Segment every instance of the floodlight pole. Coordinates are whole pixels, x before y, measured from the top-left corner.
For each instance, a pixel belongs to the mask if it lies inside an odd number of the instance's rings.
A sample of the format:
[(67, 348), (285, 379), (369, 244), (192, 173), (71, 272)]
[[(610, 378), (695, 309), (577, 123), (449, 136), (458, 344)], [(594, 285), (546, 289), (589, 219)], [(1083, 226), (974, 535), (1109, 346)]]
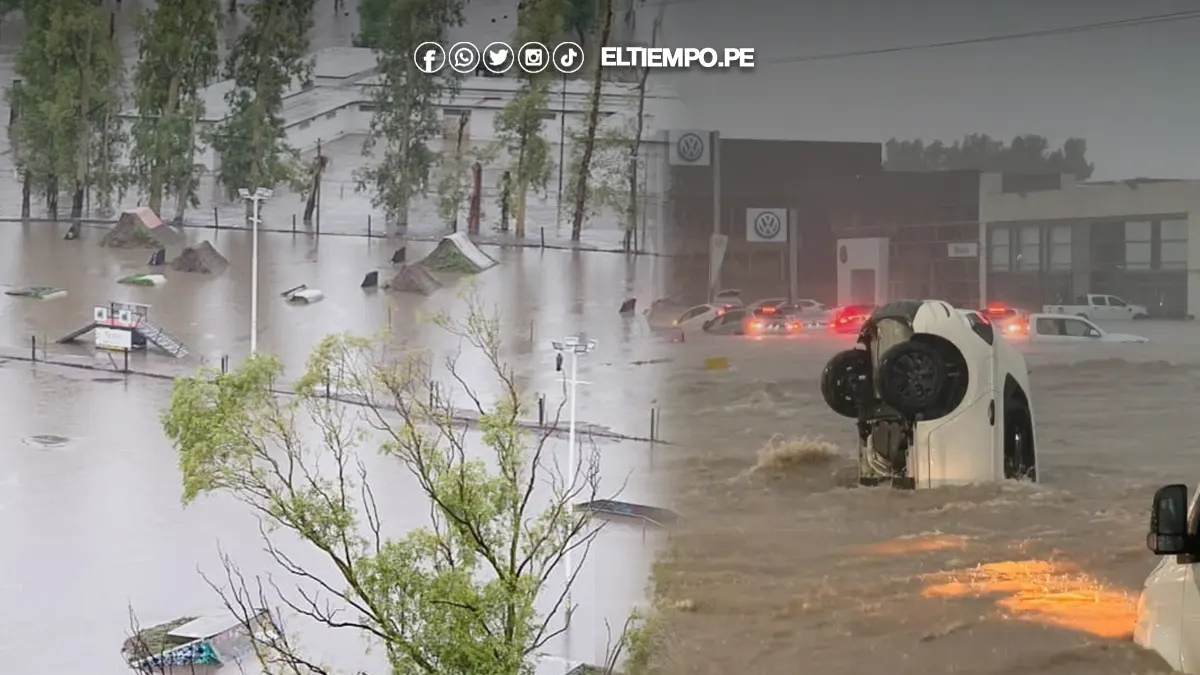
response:
[[(570, 358), (569, 400), (568, 426), (568, 472), (569, 477), (566, 494), (568, 500), (567, 507), (568, 513), (573, 513), (573, 505), (570, 501), (575, 481), (579, 471), (579, 460), (577, 446), (577, 392), (580, 382), (578, 378), (578, 365), (580, 356), (588, 353), (595, 349), (597, 343), (582, 336), (569, 336), (561, 342), (556, 341), (551, 343), (558, 354), (569, 353)], [(569, 629), (572, 606), (572, 582), (575, 571), (569, 541), (563, 544), (568, 547), (564, 554), (567, 611), (566, 618), (566, 625)]]
[(271, 196), (272, 192), (265, 188), (258, 188), (252, 193), (247, 189), (239, 189), (239, 196), (252, 202), (252, 250), (251, 273), (250, 348), (251, 355), (257, 353), (259, 268), (259, 230), (261, 203)]

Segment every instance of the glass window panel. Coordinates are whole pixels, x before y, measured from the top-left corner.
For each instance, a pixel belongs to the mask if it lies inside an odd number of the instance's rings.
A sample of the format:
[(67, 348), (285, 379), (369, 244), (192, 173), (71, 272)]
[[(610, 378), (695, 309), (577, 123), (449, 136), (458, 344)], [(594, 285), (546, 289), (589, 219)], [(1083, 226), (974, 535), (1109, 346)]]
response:
[(1149, 268), (1151, 261), (1151, 244), (1147, 240), (1146, 242), (1127, 242), (1125, 245), (1125, 267), (1128, 269), (1145, 269)]
[(1071, 268), (1071, 246), (1069, 243), (1063, 244), (1056, 243), (1051, 245), (1049, 252), (1049, 269), (1054, 270), (1063, 270)]
[(1160, 254), (1160, 267), (1164, 269), (1179, 269), (1187, 267), (1188, 254), (1186, 242), (1164, 240), (1161, 245)]
[(1125, 223), (1125, 241), (1130, 242), (1147, 242), (1151, 240), (1152, 225), (1150, 221), (1131, 221)]
[(990, 229), (989, 234), (989, 241), (992, 245), (1003, 246), (1007, 247), (1010, 243), (1009, 238), (1009, 229), (1006, 227), (995, 227)]
[(1160, 236), (1162, 241), (1188, 241), (1188, 221), (1184, 219), (1162, 220), (1160, 227)]
[(1010, 269), (1010, 247), (1006, 245), (1001, 246), (992, 246), (990, 252), (991, 268), (994, 270), (1006, 271)]
[(1065, 244), (1069, 245), (1071, 243), (1072, 229), (1071, 225), (1066, 224), (1064, 225), (1057, 225), (1052, 227), (1050, 233), (1050, 240), (1052, 244)]
[(1035, 271), (1040, 269), (1040, 236), (1041, 232), (1038, 226), (1027, 226), (1020, 229), (1018, 234), (1019, 244), (1017, 259), (1017, 269), (1024, 271)]

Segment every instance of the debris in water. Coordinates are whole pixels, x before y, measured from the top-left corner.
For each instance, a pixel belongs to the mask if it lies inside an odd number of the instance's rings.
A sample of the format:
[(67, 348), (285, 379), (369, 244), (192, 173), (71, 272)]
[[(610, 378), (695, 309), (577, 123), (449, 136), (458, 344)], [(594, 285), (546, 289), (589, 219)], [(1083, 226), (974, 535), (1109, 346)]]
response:
[(46, 300), (62, 298), (67, 296), (67, 291), (64, 289), (46, 286), (27, 286), (4, 291), (6, 295), (41, 300)]

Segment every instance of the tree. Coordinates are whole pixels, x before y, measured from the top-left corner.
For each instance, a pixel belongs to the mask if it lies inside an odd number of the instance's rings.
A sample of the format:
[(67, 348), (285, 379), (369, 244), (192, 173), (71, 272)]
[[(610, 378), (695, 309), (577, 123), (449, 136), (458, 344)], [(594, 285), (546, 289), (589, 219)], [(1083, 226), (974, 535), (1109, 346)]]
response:
[[(468, 376), (452, 357), (443, 366), (457, 395), (432, 376), (433, 360), (425, 352), (400, 352), (379, 342), (344, 335), (327, 337), (312, 354), (289, 399), (272, 393), (284, 376), (280, 360), (259, 353), (228, 374), (209, 371), (176, 380), (162, 426), (178, 450), (185, 504), (211, 492), (234, 496), (260, 516), (267, 553), (298, 583), (295, 590), (269, 580), (265, 586), (291, 611), (325, 626), (358, 631), (386, 656), (392, 674), (481, 673), (519, 675), (570, 615), (564, 560), (572, 553), (585, 556), (599, 525), (572, 503), (594, 498), (597, 488), (596, 452), (578, 472), (554, 468), (549, 442), (559, 431), (557, 415), (549, 427), (533, 430), (523, 422), (532, 403), (511, 366), (503, 360), (500, 320), (470, 296), (464, 320), (441, 315), (433, 319), (450, 340), (481, 355), (485, 372)], [(381, 454), (405, 467), (430, 505), (430, 523), (398, 537), (388, 535), (357, 446), (371, 437)], [(221, 591), (227, 607), (247, 622), (252, 608), (265, 606), (264, 580), (246, 581), (232, 559), (224, 558), (229, 585)], [(257, 639), (260, 659), (276, 664), (308, 664), (304, 656), (284, 638)], [(295, 538), (330, 562), (328, 574), (300, 566), (276, 544)], [(500, 392), (486, 403), (479, 386)], [(468, 432), (463, 420), (475, 418), (477, 433)], [(470, 406), (468, 413), (455, 409), (456, 398)], [(311, 425), (317, 433), (306, 436), (299, 429)], [(288, 673), (326, 672), (294, 668)]]
[(391, 0), (360, 0), (357, 8), (360, 30), (353, 38), (354, 47), (377, 49), (382, 44), (385, 37), (389, 11), (395, 3)]
[(79, 219), (82, 215), (86, 192), (91, 182), (92, 151), (98, 113), (113, 106), (119, 95), (120, 64), (117, 51), (108, 34), (108, 12), (91, 0), (31, 0), (22, 7), (28, 27), (18, 55), (15, 70), (21, 82), (19, 89), (8, 89), (10, 104), (18, 105), (21, 111), (12, 130), (15, 143), (22, 149), (17, 158), (19, 171), (29, 176), (31, 186), (45, 191), (52, 218), (57, 218), (57, 198), (61, 177), (71, 177), (72, 195), (71, 217)]
[[(597, 130), (592, 140), (592, 152), (588, 174), (586, 194), (581, 196), (578, 182), (572, 179), (565, 187), (563, 208), (575, 212), (583, 205), (585, 220), (589, 220), (610, 212), (623, 220), (627, 218), (630, 211), (629, 198), (637, 199), (637, 192), (631, 195), (629, 190), (631, 166), (628, 162), (637, 120), (631, 117), (615, 125), (607, 123)], [(584, 149), (587, 145), (586, 130), (579, 130), (570, 137), (571, 155), (568, 161), (568, 175), (575, 177), (580, 176)]]
[[(511, 187), (515, 189), (516, 203), (515, 216), (517, 237), (524, 237), (527, 199), (530, 188), (544, 193), (554, 166), (549, 144), (542, 135), (545, 114), (548, 107), (550, 81), (553, 76), (548, 69), (540, 73), (519, 73), (520, 86), (503, 110), (496, 115), (493, 122), (498, 150), (505, 150), (511, 163)], [(563, 0), (528, 0), (519, 8), (517, 36), (514, 42), (518, 44), (533, 42), (544, 44), (550, 43), (562, 33), (564, 10)]]
[[(639, 213), (640, 196), (639, 191), (639, 174), (642, 167), (641, 148), (644, 134), (645, 118), (645, 105), (650, 68), (643, 66), (638, 74), (636, 89), (637, 95), (637, 108), (632, 137), (628, 151), (627, 168), (628, 192), (625, 229), (623, 247), (626, 253), (636, 249), (636, 232)], [(652, 26), (650, 47), (657, 47), (665, 15), (666, 5), (660, 5)]]
[[(597, 58), (592, 78), (592, 89), (589, 99), (589, 105), (585, 136), (582, 140), (583, 150), (574, 176), (575, 184), (575, 207), (573, 211), (571, 241), (580, 241), (583, 222), (587, 212), (587, 196), (592, 160), (595, 149), (603, 90), (603, 69), (602, 60)], [(613, 20), (613, 0), (603, 0), (604, 4), (602, 26), (598, 45), (595, 54), (598, 58), (608, 42), (611, 33)]]
[(429, 147), (429, 141), (443, 134), (441, 101), (453, 99), (464, 76), (447, 67), (434, 76), (417, 70), (413, 55), (418, 45), (425, 42), (444, 42), (449, 28), (463, 24), (463, 0), (401, 0), (391, 4), (386, 13), (374, 47), (382, 80), (375, 90), (376, 109), (371, 122), (371, 132), (364, 145), (364, 153), (369, 153), (382, 144), (382, 156), (378, 164), (357, 171), (358, 189), (373, 189), (372, 205), (383, 209), (390, 226), (401, 232), (407, 227), (410, 204), (415, 196), (427, 194), (430, 173), (438, 157)]
[(972, 134), (948, 146), (938, 139), (928, 144), (919, 139), (908, 141), (892, 139), (886, 143), (885, 169), (901, 171), (930, 171), (964, 169), (1022, 173), (1053, 173), (1072, 174), (1081, 181), (1090, 178), (1094, 171), (1094, 165), (1086, 160), (1087, 141), (1080, 138), (1069, 138), (1061, 148), (1052, 150), (1047, 139), (1043, 136), (1028, 134), (1017, 136), (1008, 145), (985, 134)]
[(226, 77), (234, 81), (234, 88), (224, 97), (229, 106), (229, 114), (212, 135), (211, 144), (221, 157), (218, 179), (231, 199), (239, 189), (272, 188), (282, 182), (291, 182), (298, 170), (295, 151), (287, 145), (282, 111), (282, 99), (287, 91), (296, 85), (307, 83), (311, 75), (311, 61), (307, 58), (314, 0), (262, 0), (245, 8), (251, 22), (234, 43), (226, 65)]
[(201, 91), (219, 74), (218, 33), (221, 15), (217, 0), (159, 0), (156, 6), (140, 15), (136, 24), (139, 60), (134, 78), (134, 96), (138, 117), (132, 128), (131, 168), (136, 181), (145, 191), (149, 207), (161, 215), (164, 195), (174, 195), (177, 200), (175, 219), (181, 222), (186, 206), (198, 206), (194, 176), (194, 159), (198, 137), (198, 123), (205, 111)]

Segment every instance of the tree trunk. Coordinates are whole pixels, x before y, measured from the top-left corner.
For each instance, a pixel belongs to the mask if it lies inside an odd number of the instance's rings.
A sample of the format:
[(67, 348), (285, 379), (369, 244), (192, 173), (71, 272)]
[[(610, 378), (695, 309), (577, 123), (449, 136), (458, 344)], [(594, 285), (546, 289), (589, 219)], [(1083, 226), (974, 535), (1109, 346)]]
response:
[[(573, 215), (571, 241), (580, 241), (583, 221), (586, 214), (588, 181), (595, 144), (599, 120), (600, 106), (603, 89), (603, 68), (601, 60), (597, 60), (596, 68), (594, 72), (587, 126), (583, 150), (577, 173), (574, 211)], [(608, 42), (612, 30), (613, 12), (613, 0), (604, 0), (604, 21), (596, 52), (598, 55)]]
[(46, 196), (48, 212), (51, 220), (58, 221), (58, 211), (59, 183), (57, 175), (51, 175), (48, 180)]
[(21, 213), (23, 219), (29, 219), (31, 215), (32, 176), (28, 170), (22, 172), (22, 198)]
[(526, 207), (528, 186), (528, 182), (524, 180), (519, 180), (515, 218), (516, 224), (515, 234), (519, 239), (525, 237), (526, 213)]
[[(640, 195), (639, 190), (638, 175), (640, 151), (644, 130), (644, 116), (649, 68), (642, 68), (639, 77), (637, 92), (638, 99), (635, 132), (630, 149), (628, 173), (629, 177), (625, 241), (625, 251), (629, 252), (636, 248), (636, 234), (639, 212)], [(656, 47), (663, 20), (665, 9), (663, 4), (653, 24), (650, 47)], [(644, 235), (641, 247), (645, 247)]]
[(172, 76), (168, 86), (167, 98), (156, 124), (154, 161), (150, 169), (147, 191), (148, 195), (148, 206), (161, 217), (164, 187), (163, 166), (168, 161), (164, 156), (164, 151), (162, 145), (162, 126), (172, 120), (178, 107), (181, 78), (180, 73)]
[(304, 225), (311, 225), (317, 206), (317, 196), (320, 189), (323, 173), (328, 160), (323, 156), (321, 141), (318, 140), (316, 157), (314, 158), (313, 175), (306, 203), (303, 218)]
[(77, 183), (73, 194), (71, 212), (71, 216), (72, 220), (78, 220), (82, 218), (86, 190), (83, 185)]
[(71, 218), (76, 219), (82, 218), (84, 194), (88, 184), (89, 164), (91, 152), (91, 132), (90, 121), (92, 62), (91, 58), (94, 26), (93, 17), (89, 16), (86, 40), (82, 61), (78, 63), (80, 77), (79, 90), (79, 106), (77, 124), (80, 143), (76, 151), (76, 167), (74, 181), (74, 193), (72, 203)]

